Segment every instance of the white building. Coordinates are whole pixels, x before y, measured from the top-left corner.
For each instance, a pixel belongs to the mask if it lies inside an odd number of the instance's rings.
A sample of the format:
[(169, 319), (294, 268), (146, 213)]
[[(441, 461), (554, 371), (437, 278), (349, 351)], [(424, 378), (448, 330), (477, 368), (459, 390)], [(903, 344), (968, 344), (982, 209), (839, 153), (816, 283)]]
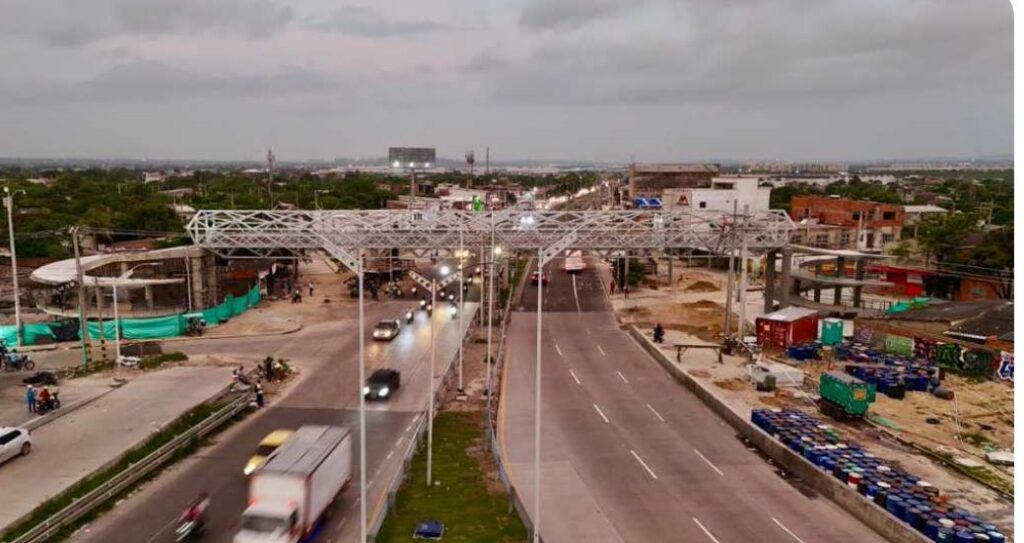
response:
[(662, 202), (663, 209), (678, 211), (715, 211), (729, 213), (736, 211), (743, 212), (745, 206), (749, 206), (749, 212), (768, 211), (769, 205), (770, 187), (759, 187), (759, 180), (755, 177), (717, 177), (712, 180), (712, 188), (691, 188), (665, 189)]

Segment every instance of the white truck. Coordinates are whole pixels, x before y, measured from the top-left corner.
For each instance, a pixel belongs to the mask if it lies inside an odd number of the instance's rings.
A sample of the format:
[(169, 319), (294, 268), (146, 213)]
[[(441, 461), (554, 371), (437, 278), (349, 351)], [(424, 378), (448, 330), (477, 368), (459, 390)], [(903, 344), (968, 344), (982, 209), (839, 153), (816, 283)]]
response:
[(564, 268), (567, 273), (579, 273), (583, 271), (585, 267), (584, 261), (580, 251), (568, 251), (564, 263)]
[(325, 512), (351, 479), (353, 459), (352, 450), (352, 438), (349, 428), (313, 425), (307, 425), (298, 429), (289, 441), (284, 444), (250, 480), (249, 506), (243, 513), (239, 529), (234, 538), (234, 543), (296, 543), (312, 532)]

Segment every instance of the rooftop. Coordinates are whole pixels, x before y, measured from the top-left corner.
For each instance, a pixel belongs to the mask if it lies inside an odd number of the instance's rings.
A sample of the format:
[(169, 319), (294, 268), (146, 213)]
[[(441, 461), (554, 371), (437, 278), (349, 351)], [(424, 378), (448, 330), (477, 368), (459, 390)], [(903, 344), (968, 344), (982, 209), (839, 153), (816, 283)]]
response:
[(631, 166), (631, 171), (638, 173), (708, 173), (717, 174), (720, 170), (718, 165), (712, 164), (636, 164)]
[(817, 315), (819, 311), (800, 307), (791, 306), (763, 315), (761, 318), (769, 320), (785, 322), (793, 322), (813, 315)]
[(905, 205), (903, 210), (907, 213), (944, 213), (948, 211), (948, 210), (939, 206), (928, 204), (924, 205)]

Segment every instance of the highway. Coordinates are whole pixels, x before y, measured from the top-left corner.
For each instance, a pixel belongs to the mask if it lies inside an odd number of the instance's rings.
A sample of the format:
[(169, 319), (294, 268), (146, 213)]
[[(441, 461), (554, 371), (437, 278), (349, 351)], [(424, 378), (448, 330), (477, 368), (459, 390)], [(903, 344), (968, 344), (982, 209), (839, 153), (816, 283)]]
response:
[[(768, 541), (798, 543), (885, 540), (822, 497), (781, 477), (755, 452), (747, 449), (731, 428), (685, 388), (677, 383), (626, 334), (618, 328), (595, 265), (606, 265), (588, 257), (588, 268), (574, 279), (561, 269), (561, 258), (550, 263), (550, 282), (543, 292), (543, 314), (541, 535), (547, 543), (578, 541), (603, 542), (707, 541), (713, 543)], [(499, 423), (499, 439), (515, 483), (532, 515), (536, 304), (536, 287), (525, 287), (509, 328), (509, 356)]]
[[(210, 524), (203, 541), (230, 541), (247, 499), (247, 482), (241, 469), (261, 438), (272, 430), (310, 424), (349, 425), (358, 438), (358, 345), (357, 322), (353, 315), (308, 326), (296, 334), (263, 338), (204, 340), (179, 344), (181, 350), (192, 356), (204, 354), (259, 359), (268, 354), (302, 362), (310, 369), (268, 407), (222, 433), (213, 444), (168, 471), (75, 536), (73, 541), (138, 543), (173, 541), (176, 518), (202, 490), (211, 494)], [(366, 341), (367, 375), (378, 367), (393, 367), (402, 371), (402, 386), (390, 401), (367, 404), (367, 445), (368, 515), (383, 504), (383, 491), (399, 466), (402, 454), (409, 446), (414, 426), (426, 404), (429, 368), (430, 325), (426, 314), (419, 311), (413, 325), (404, 325), (400, 336), (390, 343), (372, 342), (369, 335), (376, 320), (402, 317), (413, 301), (369, 302), (366, 306), (367, 337)], [(358, 463), (354, 465), (353, 478), (320, 530), (319, 541), (359, 541)], [(446, 310), (433, 312), (438, 335), (436, 375), (441, 376), (445, 365), (454, 358), (460, 336), (456, 322)], [(477, 304), (467, 302), (467, 329)], [(358, 457), (358, 439), (352, 445)]]

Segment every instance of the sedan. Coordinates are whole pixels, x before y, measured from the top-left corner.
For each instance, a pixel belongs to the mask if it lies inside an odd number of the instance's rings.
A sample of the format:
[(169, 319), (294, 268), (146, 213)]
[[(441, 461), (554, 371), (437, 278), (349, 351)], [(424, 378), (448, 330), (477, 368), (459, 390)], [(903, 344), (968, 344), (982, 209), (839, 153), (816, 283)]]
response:
[(29, 430), (15, 427), (0, 427), (0, 464), (17, 456), (26, 455), (30, 453), (32, 446), (32, 441)]
[(366, 384), (363, 389), (364, 396), (368, 399), (386, 400), (400, 387), (400, 371), (386, 368), (375, 370), (367, 380)]
[(373, 339), (381, 341), (389, 341), (394, 339), (400, 333), (400, 322), (396, 319), (390, 319), (388, 320), (383, 320), (377, 323), (373, 330)]

